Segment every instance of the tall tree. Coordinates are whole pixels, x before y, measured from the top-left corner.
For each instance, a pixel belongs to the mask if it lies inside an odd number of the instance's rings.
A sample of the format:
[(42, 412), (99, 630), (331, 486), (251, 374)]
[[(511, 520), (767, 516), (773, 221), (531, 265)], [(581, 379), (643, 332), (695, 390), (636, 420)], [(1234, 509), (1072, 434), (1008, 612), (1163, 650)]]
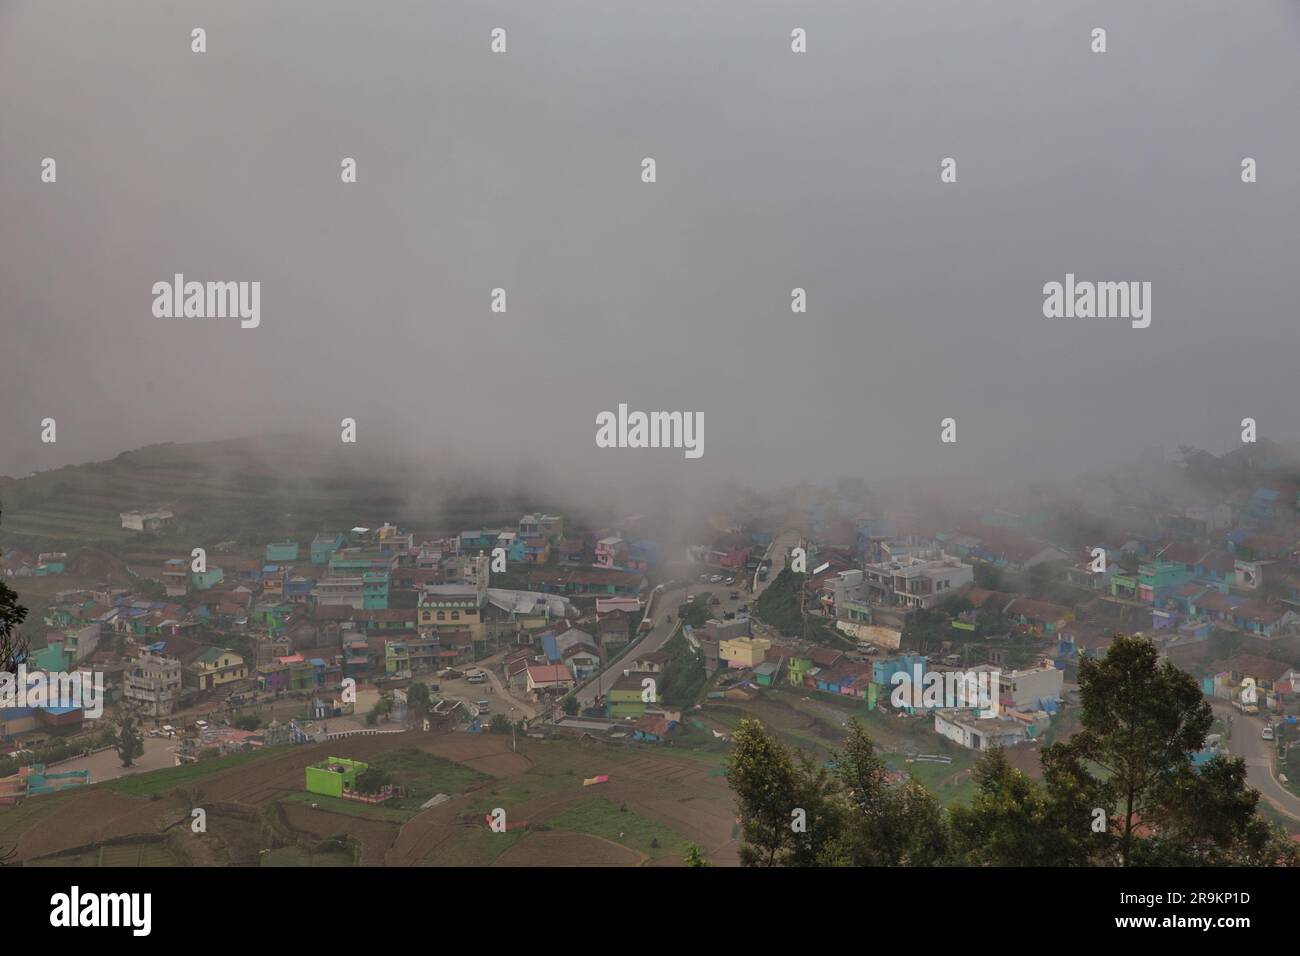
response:
[(946, 858), (949, 847), (949, 831), (941, 805), (923, 786), (913, 780), (900, 784), (891, 781), (886, 762), (875, 751), (875, 744), (857, 719), (851, 719), (843, 751), (834, 755), (835, 774), (846, 809), (844, 815), (843, 854), (849, 864), (860, 866), (937, 865)]
[(1117, 634), (1104, 659), (1082, 658), (1079, 668), (1082, 729), (1067, 742), (1056, 744), (1044, 751), (1063, 773), (1084, 774), (1090, 764), (1102, 770), (1119, 814), (1119, 854), (1122, 865), (1129, 864), (1139, 822), (1173, 792), (1190, 766), (1191, 754), (1201, 748), (1212, 723), (1212, 713), (1194, 678), (1167, 661), (1160, 663), (1155, 647), (1148, 639)]
[(957, 858), (967, 865), (1000, 866), (1054, 866), (1085, 865), (1089, 862), (1090, 844), (1091, 804), (1076, 798), (1077, 789), (1066, 785), (1068, 780), (1059, 773), (1053, 778), (1060, 793), (1052, 786), (1036, 782), (1012, 765), (1001, 747), (983, 753), (975, 766), (977, 791), (969, 806), (954, 806), (950, 812)]
[(118, 730), (116, 748), (123, 767), (131, 767), (135, 759), (144, 754), (144, 744), (134, 725), (134, 717), (126, 715), (121, 718)]
[(800, 804), (799, 777), (790, 754), (782, 744), (766, 732), (760, 722), (746, 717), (738, 725), (733, 737), (733, 749), (727, 760), (727, 779), (736, 796), (741, 816), (744, 842), (740, 851), (741, 863), (747, 866), (775, 866), (783, 864), (793, 845), (795, 834), (792, 824)]
[(0, 583), (0, 672), (16, 673), (18, 664), (24, 659), (28, 650), (28, 643), (19, 632), (18, 628), (26, 618), (28, 611), (26, 607), (19, 604), (17, 594), (4, 583)]

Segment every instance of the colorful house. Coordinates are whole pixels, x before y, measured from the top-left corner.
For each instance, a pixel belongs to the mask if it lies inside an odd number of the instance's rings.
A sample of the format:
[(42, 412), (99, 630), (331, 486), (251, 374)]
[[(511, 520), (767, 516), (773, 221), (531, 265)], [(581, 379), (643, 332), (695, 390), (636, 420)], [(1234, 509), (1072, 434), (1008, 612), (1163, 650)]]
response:
[(390, 575), (388, 571), (368, 571), (363, 573), (362, 580), (363, 609), (380, 610), (388, 608), (389, 598)]
[(771, 647), (771, 641), (765, 638), (752, 638), (743, 636), (719, 641), (719, 659), (728, 666), (734, 668), (754, 667), (763, 663), (766, 650)]
[(195, 590), (207, 590), (222, 582), (224, 575), (221, 567), (210, 567), (205, 572), (191, 572), (191, 584)]
[(320, 795), (342, 798), (346, 790), (355, 790), (358, 776), (368, 768), (368, 764), (344, 758), (328, 757), (325, 761), (306, 767), (306, 790)]
[(294, 562), (298, 560), (299, 546), (297, 542), (281, 542), (268, 544), (265, 550), (265, 561), (269, 563), (275, 563)]
[(310, 546), (310, 560), (313, 565), (327, 565), (334, 553), (346, 545), (347, 541), (343, 533), (335, 533), (324, 533), (316, 535)]
[(200, 690), (205, 690), (248, 677), (248, 670), (242, 656), (231, 650), (209, 646), (196, 656), (190, 666)]
[[(655, 675), (641, 672), (632, 672), (619, 677), (606, 694), (606, 706), (608, 715), (613, 718), (620, 719), (628, 717), (639, 718), (644, 715), (647, 707), (651, 703), (661, 703), (662, 697), (659, 686), (661, 678)], [(645, 685), (646, 680), (654, 681), (653, 685)]]
[(643, 742), (658, 743), (666, 739), (678, 726), (678, 722), (662, 714), (647, 714), (642, 715), (633, 725), (633, 739)]

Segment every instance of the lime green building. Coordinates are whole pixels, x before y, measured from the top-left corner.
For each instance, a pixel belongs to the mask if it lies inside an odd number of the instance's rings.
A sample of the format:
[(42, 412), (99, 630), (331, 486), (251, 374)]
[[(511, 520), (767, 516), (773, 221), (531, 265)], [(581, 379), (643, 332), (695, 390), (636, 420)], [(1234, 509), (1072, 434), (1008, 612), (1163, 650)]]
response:
[(325, 796), (342, 798), (345, 789), (355, 789), (358, 776), (369, 767), (366, 763), (335, 757), (329, 757), (325, 761), (306, 767), (306, 789), (310, 792)]

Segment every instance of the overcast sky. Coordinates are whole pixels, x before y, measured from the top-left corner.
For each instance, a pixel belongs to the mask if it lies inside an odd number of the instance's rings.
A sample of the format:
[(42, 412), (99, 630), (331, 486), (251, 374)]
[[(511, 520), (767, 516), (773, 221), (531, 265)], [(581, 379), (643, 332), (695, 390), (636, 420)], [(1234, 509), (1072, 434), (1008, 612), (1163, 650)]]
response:
[[(132, 3), (0, 0), (0, 474), (99, 459), (145, 444), (296, 430), (336, 438), (341, 417), (358, 419), (359, 449), (386, 447), (493, 467), (543, 456), (560, 475), (618, 481), (633, 473), (737, 478), (751, 484), (855, 474), (874, 480), (953, 473), (991, 484), (1013, 476), (1067, 476), (1157, 445), (1231, 449), (1246, 415), (1279, 441), (1299, 437), (1300, 348), (1300, 5), (1293, 0), (778, 2), (771, 0), (605, 0)], [(633, 409), (703, 412), (705, 455), (596, 448), (594, 416), (623, 402)], [(261, 327), (241, 330), (237, 320), (154, 318), (151, 286), (180, 272), (189, 280), (261, 281)], [(1044, 319), (1042, 285), (1065, 278), (1152, 282), (1152, 326), (1135, 330), (1124, 320)], [(957, 445), (941, 446), (939, 421), (957, 418)], [(357, 158), (358, 183), (340, 183), (341, 158)], [(489, 312), (490, 289), (507, 289), (508, 313)], [(489, 53), (491, 28), (507, 30), (508, 53)], [(40, 421), (58, 420), (57, 445), (40, 444)], [(807, 289), (808, 314), (791, 314), (790, 290)], [(939, 183), (942, 158), (957, 159), (957, 183)], [(656, 158), (658, 182), (641, 183), (641, 158)], [(807, 30), (808, 53), (790, 52), (792, 28)], [(1240, 182), (1245, 156), (1258, 160), (1258, 183)], [(40, 182), (42, 158), (57, 160), (57, 184)], [(1107, 53), (1090, 52), (1092, 28), (1107, 29)], [(208, 53), (190, 52), (194, 26), (206, 28)]]

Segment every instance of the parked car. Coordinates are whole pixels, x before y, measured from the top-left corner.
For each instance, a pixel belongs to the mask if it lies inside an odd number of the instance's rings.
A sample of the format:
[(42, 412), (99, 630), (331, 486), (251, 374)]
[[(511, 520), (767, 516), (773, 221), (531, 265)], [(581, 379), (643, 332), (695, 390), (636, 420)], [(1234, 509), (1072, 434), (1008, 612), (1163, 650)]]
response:
[(722, 576), (714, 574), (709, 579), (710, 583), (718, 583), (722, 580)]
[(475, 701), (480, 714), (489, 712), (490, 708), (490, 702), (486, 699)]
[(725, 578), (724, 583), (729, 586), (735, 584), (735, 578), (731, 576)]
[(729, 599), (734, 601), (739, 600), (740, 596), (739, 592), (732, 590), (729, 595)]

